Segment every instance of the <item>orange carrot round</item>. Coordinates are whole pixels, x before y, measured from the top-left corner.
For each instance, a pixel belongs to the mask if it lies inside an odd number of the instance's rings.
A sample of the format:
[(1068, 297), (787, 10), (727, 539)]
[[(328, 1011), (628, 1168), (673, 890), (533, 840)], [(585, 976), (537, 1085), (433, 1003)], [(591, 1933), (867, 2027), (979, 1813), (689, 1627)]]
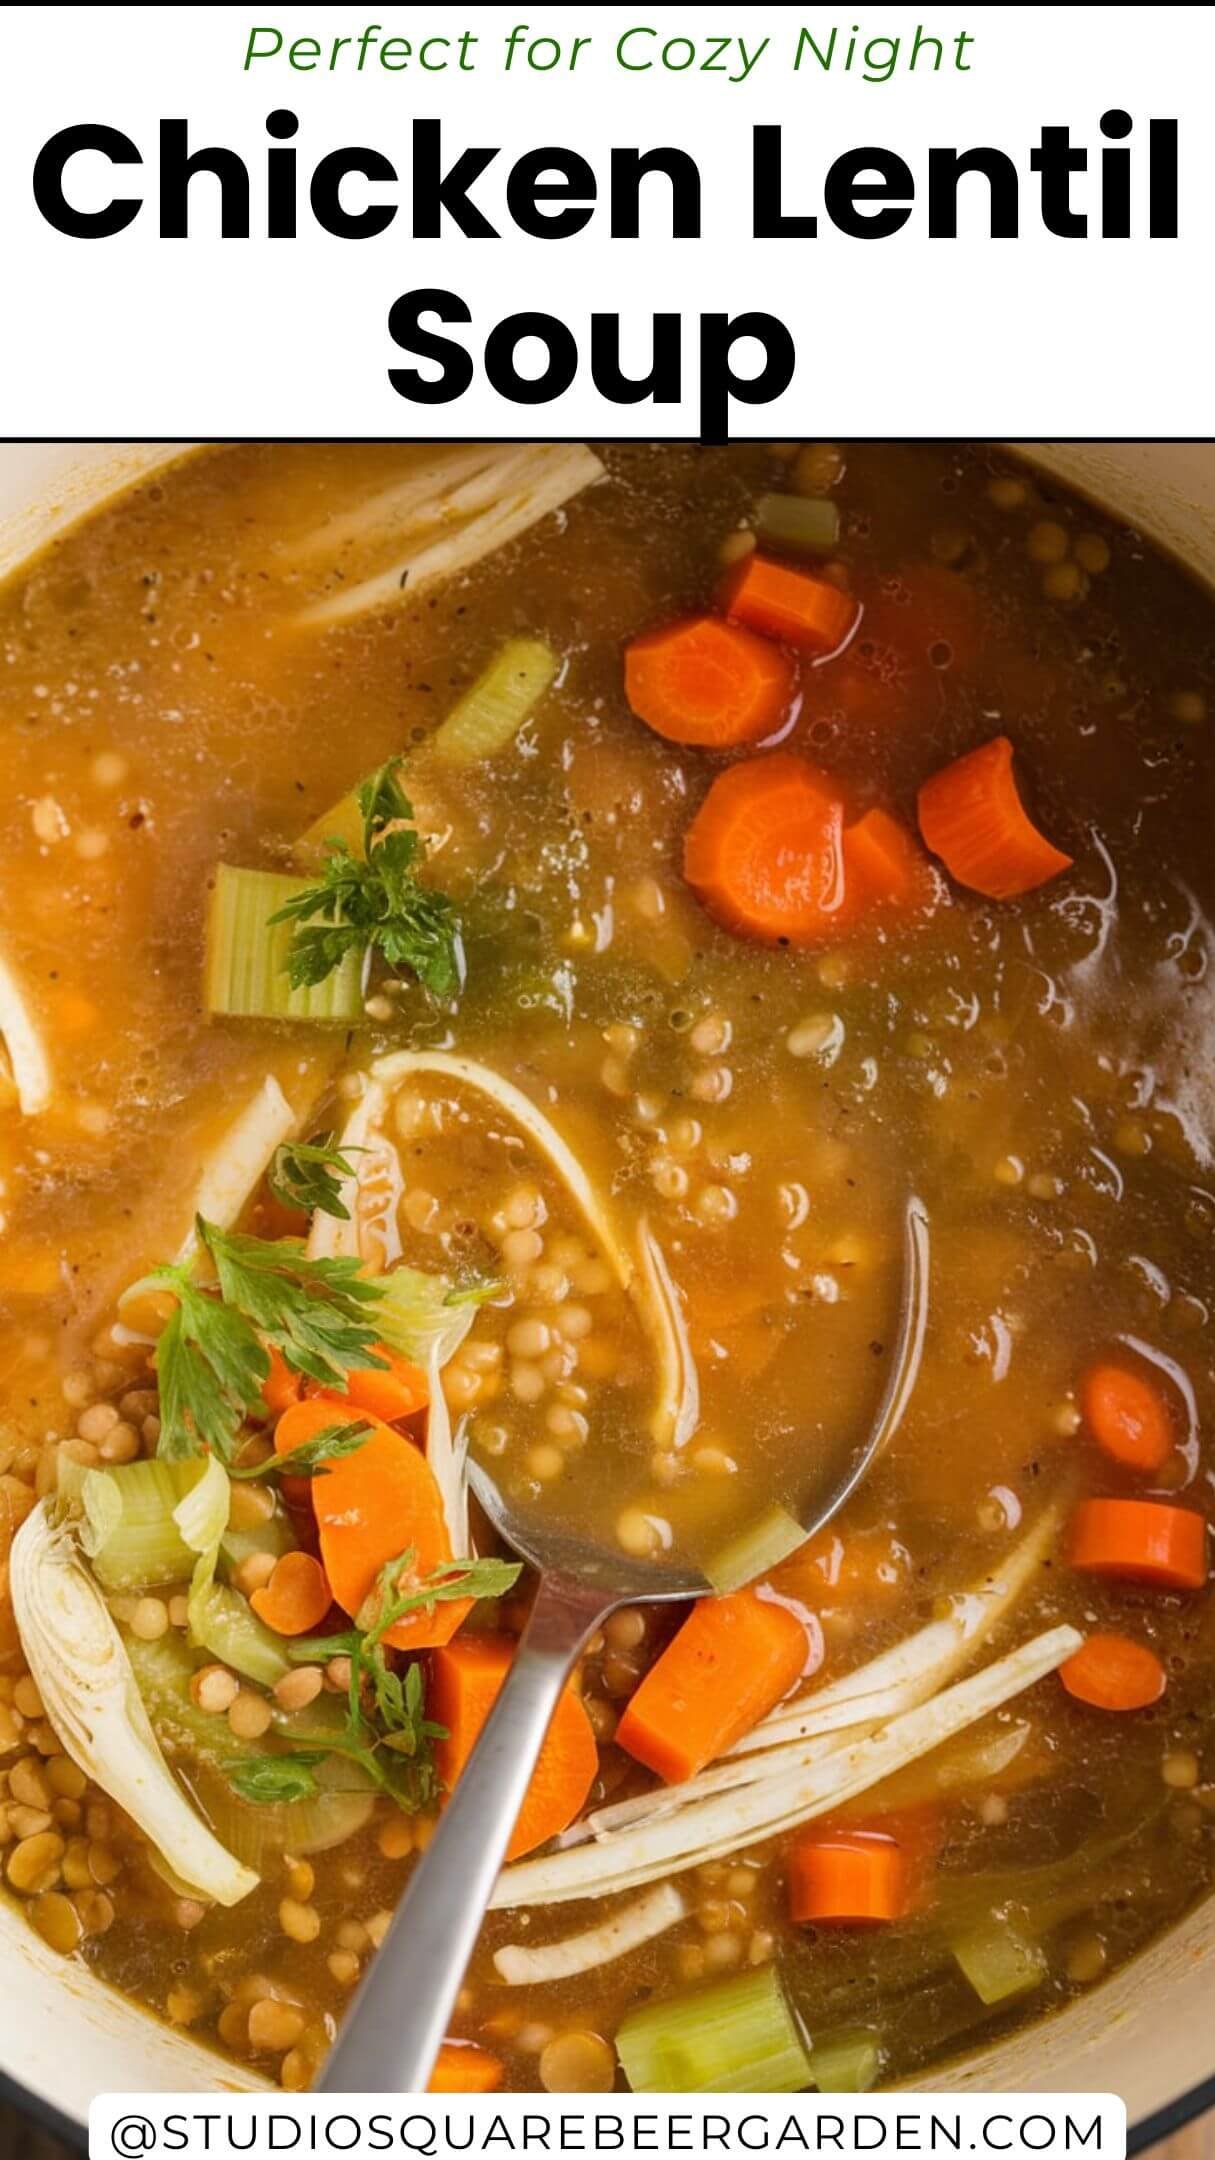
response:
[(765, 942), (812, 946), (836, 936), (844, 924), (843, 804), (834, 784), (807, 761), (782, 752), (733, 766), (716, 778), (685, 837), (684, 874), (709, 913), (727, 929)]
[(921, 832), (928, 848), (941, 858), (953, 879), (990, 898), (1009, 899), (1028, 892), (1071, 866), (1072, 858), (1054, 847), (1035, 827), (1022, 805), (1013, 770), (1013, 748), (1009, 738), (999, 735), (929, 778), (919, 790), (918, 811)]
[(1075, 1700), (1104, 1711), (1127, 1712), (1150, 1706), (1164, 1695), (1168, 1681), (1161, 1661), (1149, 1647), (1130, 1638), (1109, 1633), (1092, 1634), (1077, 1652), (1059, 1668), (1060, 1681)]
[(696, 1774), (754, 1726), (791, 1688), (805, 1667), (809, 1650), (805, 1628), (788, 1606), (748, 1589), (699, 1603), (632, 1695), (615, 1733), (617, 1743), (668, 1782), (680, 1782)]
[(902, 1851), (894, 1839), (876, 1832), (817, 1833), (800, 1840), (788, 1857), (789, 1916), (797, 1923), (859, 1927), (887, 1923), (899, 1918), (907, 1909), (906, 1869)]
[(1160, 1502), (1134, 1499), (1095, 1498), (1080, 1502), (1072, 1517), (1069, 1557), (1071, 1565), (1088, 1573), (1180, 1591), (1201, 1590), (1207, 1580), (1206, 1521), (1195, 1511)]
[(481, 2093), (493, 2091), (501, 2084), (504, 2074), (503, 2064), (498, 2058), (472, 2043), (460, 2042), (445, 2042), (440, 2049), (433, 2068), (428, 2088), (430, 2093)]
[(320, 1562), (308, 1552), (294, 1550), (283, 1554), (278, 1560), (267, 1583), (251, 1593), (249, 1602), (253, 1610), (266, 1626), (281, 1635), (294, 1636), (312, 1633), (321, 1625), (333, 1601), (330, 1586)]
[(429, 1392), (426, 1374), (407, 1358), (381, 1343), (374, 1346), (374, 1355), (382, 1361), (378, 1367), (357, 1369), (348, 1373), (345, 1391), (326, 1389), (316, 1391), (333, 1401), (379, 1418), (388, 1423), (395, 1423), (413, 1415), (428, 1404)]
[(883, 808), (876, 806), (843, 832), (844, 869), (849, 901), (861, 905), (885, 905), (907, 909), (924, 905), (930, 896), (930, 870), (914, 839), (902, 824)]
[[(405, 1435), (371, 1415), (360, 1413), (373, 1430), (357, 1451), (333, 1460), (324, 1473), (310, 1481), (310, 1492), (318, 1529), (322, 1561), (335, 1600), (350, 1617), (357, 1617), (385, 1564), (411, 1550), (415, 1556), (411, 1571), (418, 1580), (452, 1558), (439, 1489), (421, 1450)], [(471, 1608), (471, 1600), (459, 1599), (410, 1612), (391, 1628), (383, 1638), (390, 1646), (413, 1650), (449, 1642)], [(335, 1402), (315, 1396), (293, 1407), (280, 1419), (275, 1434), (275, 1450), (283, 1455), (342, 1420)]]
[(1145, 1375), (1121, 1363), (1101, 1362), (1087, 1370), (1080, 1385), (1080, 1406), (1086, 1430), (1108, 1455), (1126, 1466), (1146, 1473), (1160, 1469), (1174, 1445), (1174, 1427), (1168, 1404), (1159, 1387)]
[[(427, 1698), (427, 1716), (446, 1729), (447, 1737), (436, 1742), (435, 1763), (447, 1789), (452, 1789), (469, 1757), (506, 1676), (515, 1651), (515, 1642), (496, 1637), (467, 1635), (434, 1652)], [(514, 1860), (567, 1828), (582, 1809), (598, 1770), (598, 1750), (590, 1720), (580, 1698), (567, 1687), (551, 1723), (506, 1855)]]
[(728, 574), (721, 587), (719, 597), (722, 610), (730, 620), (823, 658), (841, 648), (853, 629), (859, 615), (857, 600), (827, 581), (753, 552)]
[(776, 729), (788, 711), (796, 686), (796, 665), (780, 647), (742, 627), (702, 615), (649, 632), (632, 640), (625, 653), (625, 691), (631, 710), (656, 733), (673, 742), (719, 748), (756, 742)]

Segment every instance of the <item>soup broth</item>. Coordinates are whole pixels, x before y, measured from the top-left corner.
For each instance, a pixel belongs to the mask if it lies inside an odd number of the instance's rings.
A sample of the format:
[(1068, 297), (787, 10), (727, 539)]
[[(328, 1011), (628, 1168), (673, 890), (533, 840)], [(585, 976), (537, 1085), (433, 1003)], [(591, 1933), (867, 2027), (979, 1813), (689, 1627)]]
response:
[[(1211, 1165), (1209, 702), (1215, 649), (1209, 600), (1141, 537), (980, 445), (610, 446), (605, 474), (523, 535), (451, 579), (332, 624), (312, 619), (353, 571), (361, 505), (404, 481), (419, 454), (393, 444), (233, 447), (188, 458), (87, 520), (0, 592), (0, 943), (49, 1066), (45, 1101), (23, 1115), (18, 1056), (0, 1102), (0, 1367), (5, 1551), (36, 1501), (79, 1510), (80, 1476), (158, 1457), (171, 1290), (138, 1279), (187, 1252), (202, 1178), (269, 1081), (296, 1136), (349, 1149), (331, 1175), (352, 1205), (313, 1213), (310, 1252), (353, 1250), (378, 1273), (439, 1280), (464, 1329), (440, 1385), (511, 1502), (632, 1555), (670, 1554), (711, 1574), (724, 1552), (764, 1570), (756, 1602), (801, 1630), (794, 1674), (806, 1702), (959, 1608), (958, 1594), (1004, 1582), (1036, 1536), (1024, 1583), (974, 1664), (1057, 1630), (1087, 1639), (1020, 1691), (835, 1804), (778, 1824), (744, 1811), (727, 1850), (695, 1845), (643, 1880), (678, 1888), (678, 1915), (628, 1952), (527, 1985), (504, 1978), (501, 1955), (588, 1931), (638, 1890), (607, 1875), (550, 1897), (536, 1873), (489, 1916), (458, 2010), (448, 2074), (516, 2090), (646, 2087), (638, 2014), (681, 2007), (728, 2047), (729, 1993), (775, 1973), (809, 2061), (805, 2082), (855, 2086), (923, 2071), (1098, 1982), (1207, 1889), (1212, 1867), (1210, 1512), (1215, 1168)], [(424, 1735), (436, 1775), (411, 1792), (345, 1792), (335, 1828), (309, 1851), (256, 1818), (221, 1768), (346, 1703), (350, 1657), (282, 1653), (294, 1683), (259, 1683), (197, 1640), (186, 1572), (117, 1589), (102, 1582), (151, 1701), (174, 1686), (202, 1727), (160, 1737), (219, 1839), (261, 1879), (230, 1908), (169, 1883), (99, 1771), (77, 1767), (43, 1704), (10, 1608), (3, 1605), (0, 1807), (9, 1884), (35, 1927), (154, 2011), (266, 2076), (299, 2088), (313, 2076), (441, 1807), (454, 1739)], [(202, 986), (217, 867), (323, 876), (325, 833), (352, 789), (387, 761), (425, 838), (421, 877), (451, 899), (462, 979), (452, 995), (377, 962), (339, 1026), (210, 1012)], [(837, 645), (788, 657), (790, 690), (760, 740), (722, 750), (656, 733), (629, 708), (625, 649), (649, 630), (742, 602), (719, 601), (723, 571), (754, 561), (757, 504), (828, 504), (815, 555), (770, 550), (851, 617)], [(783, 756), (823, 779), (851, 832), (872, 808), (895, 821), (914, 857), (908, 900), (852, 913), (815, 935), (741, 935), (687, 875), (686, 835), (721, 775)], [(641, 1799), (658, 1785), (639, 1734), (685, 1612), (615, 1614), (582, 1658), (575, 1683), (595, 1754), (576, 1816)], [(1010, 738), (1026, 810), (1065, 865), (1012, 895), (976, 891), (930, 846), (922, 796), (954, 762)], [(292, 1493), (272, 1473), (270, 1408), (290, 1412), (300, 1387), (243, 1421), (225, 1570), (234, 1596), (260, 1598), (287, 1543), (321, 1556), (324, 1475)], [(510, 639), (543, 639), (558, 664), (512, 740), (478, 763), (445, 762), (438, 725)], [(910, 1195), (922, 1206), (930, 1250), (927, 1326), (899, 1427), (842, 1513), (801, 1544), (892, 1385), (903, 1291), (903, 1219)], [(441, 1604), (385, 1668), (444, 1698), (454, 1640), (510, 1643), (527, 1609), (526, 1578), (472, 1610)], [(259, 1163), (238, 1226), (257, 1240), (306, 1236), (310, 1216)], [(525, 1097), (574, 1155), (593, 1206), (508, 1103), (483, 1092), (486, 1071)], [(851, 1909), (837, 1853), (898, 1864), (887, 1907)], [(857, 1744), (920, 1711), (966, 1664), (854, 1722)], [(416, 1454), (425, 1382), (386, 1422)], [(1020, 1944), (1020, 1966), (993, 1975), (1000, 1940)]]

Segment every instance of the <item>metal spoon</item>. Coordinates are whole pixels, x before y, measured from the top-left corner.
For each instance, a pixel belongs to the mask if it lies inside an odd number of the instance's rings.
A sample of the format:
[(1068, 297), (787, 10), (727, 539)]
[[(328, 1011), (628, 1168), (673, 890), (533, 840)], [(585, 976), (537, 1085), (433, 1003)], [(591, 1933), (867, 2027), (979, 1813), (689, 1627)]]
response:
[[(486, 1471), (470, 1464), (471, 1487), (499, 1537), (539, 1573), (535, 1600), (508, 1677), (371, 1967), (360, 1987), (316, 2085), (322, 2091), (415, 2093), (425, 2090), (549, 1725), (578, 1652), (607, 1617), (624, 1604), (680, 1601), (712, 1593), (700, 1570), (655, 1560), (635, 1560), (510, 1509)], [(877, 1417), (840, 1478), (813, 1510), (808, 1537), (838, 1510), (896, 1427), (913, 1385), (923, 1340), (927, 1303), (928, 1217), (914, 1197), (905, 1209), (903, 1279), (898, 1337), (888, 1382)]]

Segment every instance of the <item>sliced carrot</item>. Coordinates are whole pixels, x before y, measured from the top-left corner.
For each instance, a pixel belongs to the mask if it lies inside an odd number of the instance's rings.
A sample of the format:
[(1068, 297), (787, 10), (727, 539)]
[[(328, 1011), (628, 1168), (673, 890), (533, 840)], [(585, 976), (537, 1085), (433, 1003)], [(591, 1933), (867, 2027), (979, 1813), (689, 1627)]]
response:
[[(324, 1474), (311, 1479), (310, 1492), (318, 1528), (322, 1562), (337, 1604), (352, 1617), (357, 1617), (385, 1564), (411, 1549), (415, 1556), (411, 1572), (419, 1580), (452, 1557), (438, 1486), (421, 1450), (406, 1436), (372, 1415), (361, 1413), (373, 1430), (356, 1452), (333, 1460)], [(413, 1650), (448, 1643), (471, 1608), (471, 1600), (459, 1599), (408, 1614), (388, 1631), (384, 1640), (393, 1647)], [(335, 1423), (335, 1402), (318, 1395), (293, 1407), (279, 1420), (275, 1434), (275, 1450), (283, 1456)]]
[(270, 1371), (262, 1386), (262, 1396), (267, 1408), (273, 1416), (278, 1417), (302, 1399), (302, 1377), (291, 1370), (275, 1345), (265, 1345), (266, 1353), (269, 1359)]
[(931, 893), (929, 866), (909, 831), (882, 807), (874, 807), (843, 832), (843, 852), (846, 884), (850, 902), (911, 908), (925, 904)]
[(294, 1550), (283, 1554), (277, 1561), (267, 1583), (250, 1594), (250, 1605), (259, 1618), (276, 1633), (286, 1636), (304, 1635), (318, 1630), (334, 1599), (321, 1562), (305, 1551)]
[(333, 1401), (346, 1404), (392, 1424), (413, 1415), (427, 1405), (429, 1398), (427, 1377), (419, 1367), (384, 1344), (375, 1344), (373, 1354), (383, 1362), (376, 1368), (363, 1368), (349, 1372), (345, 1391), (325, 1389), (316, 1391)]
[(1085, 1572), (1170, 1589), (1190, 1591), (1201, 1589), (1207, 1580), (1206, 1521), (1198, 1512), (1161, 1502), (1132, 1499), (1095, 1498), (1079, 1502), (1072, 1519), (1069, 1557), (1071, 1565)]
[(1150, 1473), (1160, 1468), (1171, 1451), (1175, 1435), (1169, 1407), (1159, 1387), (1145, 1375), (1121, 1363), (1101, 1362), (1086, 1371), (1080, 1385), (1080, 1404), (1086, 1430), (1108, 1455), (1130, 1468)]
[(802, 758), (783, 752), (735, 765), (715, 779), (685, 838), (684, 874), (707, 910), (728, 929), (767, 942), (812, 945), (835, 937), (844, 924), (843, 803), (832, 782)]
[[(427, 1716), (446, 1729), (446, 1737), (436, 1743), (435, 1758), (439, 1774), (449, 1790), (453, 1788), (489, 1715), (514, 1656), (515, 1642), (501, 1637), (467, 1635), (434, 1653), (427, 1699)], [(590, 1720), (580, 1697), (567, 1687), (551, 1723), (506, 1855), (513, 1860), (566, 1829), (582, 1809), (598, 1771), (598, 1750)]]
[(1167, 1686), (1166, 1671), (1151, 1648), (1130, 1638), (1107, 1632), (1091, 1635), (1077, 1652), (1059, 1668), (1059, 1677), (1068, 1693), (1084, 1704), (1107, 1711), (1127, 1712), (1150, 1706), (1162, 1698)]
[(787, 1606), (748, 1589), (714, 1599), (701, 1600), (632, 1696), (616, 1730), (617, 1743), (669, 1783), (680, 1782), (696, 1774), (753, 1727), (788, 1691), (804, 1670), (809, 1648), (804, 1625)]
[(1030, 891), (1071, 866), (1072, 858), (1054, 847), (1035, 827), (1022, 805), (1013, 770), (1013, 748), (1009, 738), (999, 735), (937, 773), (920, 788), (918, 802), (919, 827), (927, 847), (939, 856), (955, 881), (994, 899), (1009, 899)]
[(720, 604), (728, 619), (821, 657), (840, 649), (855, 625), (859, 611), (856, 599), (825, 580), (753, 552), (728, 574), (720, 590)]
[(497, 2057), (471, 2043), (445, 2042), (440, 2049), (433, 2068), (428, 2090), (433, 2093), (478, 2093), (494, 2091), (501, 2084), (505, 2067)]
[(787, 1863), (790, 1917), (798, 1924), (865, 1926), (892, 1922), (902, 1916), (908, 1905), (907, 1872), (902, 1850), (894, 1838), (875, 1832), (818, 1832), (799, 1841), (790, 1852)]
[(673, 742), (720, 748), (758, 741), (775, 730), (788, 711), (796, 688), (796, 666), (781, 648), (740, 626), (702, 615), (646, 633), (632, 640), (625, 652), (625, 692), (631, 710), (655, 732)]

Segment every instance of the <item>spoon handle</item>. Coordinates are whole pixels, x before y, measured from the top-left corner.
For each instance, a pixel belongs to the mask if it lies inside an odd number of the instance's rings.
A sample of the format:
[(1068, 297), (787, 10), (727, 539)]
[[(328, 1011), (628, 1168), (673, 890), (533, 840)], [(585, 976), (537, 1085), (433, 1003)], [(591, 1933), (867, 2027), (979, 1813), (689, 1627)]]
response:
[(317, 2090), (354, 2093), (415, 2093), (425, 2091), (547, 1730), (577, 1652), (619, 1597), (552, 1573), (541, 1578), (531, 1615), (506, 1681), (370, 1969), (357, 1992), (317, 2082)]

